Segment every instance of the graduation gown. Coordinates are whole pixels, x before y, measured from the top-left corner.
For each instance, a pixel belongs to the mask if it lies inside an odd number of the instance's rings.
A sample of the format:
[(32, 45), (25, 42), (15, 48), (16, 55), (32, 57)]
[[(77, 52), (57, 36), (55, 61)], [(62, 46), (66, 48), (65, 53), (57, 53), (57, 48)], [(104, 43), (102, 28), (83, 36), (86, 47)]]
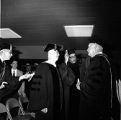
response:
[(64, 120), (70, 120), (71, 117), (70, 112), (70, 88), (73, 84), (75, 79), (75, 76), (72, 70), (69, 66), (70, 65), (66, 65), (65, 63), (63, 63), (59, 65), (58, 68), (61, 75), (63, 86), (64, 100), (64, 105), (63, 109), (65, 118)]
[(32, 82), (30, 91), (30, 95), (29, 110), (32, 111), (40, 111), (44, 108), (48, 108), (48, 112), (46, 113), (45, 114), (47, 120), (58, 120), (60, 119), (60, 115), (63, 101), (63, 91), (62, 87), (61, 78), (57, 69), (57, 68), (50, 64), (46, 63), (41, 63), (37, 68), (35, 72), (35, 76), (33, 78), (31, 82)]
[(107, 59), (104, 55), (99, 54), (91, 58), (89, 66), (87, 67), (86, 72), (85, 80), (81, 82), (80, 89), (80, 111), (79, 116), (80, 114), (80, 120), (98, 120), (99, 118), (103, 118), (104, 120), (109, 118), (110, 114), (111, 100), (111, 72), (110, 65)]

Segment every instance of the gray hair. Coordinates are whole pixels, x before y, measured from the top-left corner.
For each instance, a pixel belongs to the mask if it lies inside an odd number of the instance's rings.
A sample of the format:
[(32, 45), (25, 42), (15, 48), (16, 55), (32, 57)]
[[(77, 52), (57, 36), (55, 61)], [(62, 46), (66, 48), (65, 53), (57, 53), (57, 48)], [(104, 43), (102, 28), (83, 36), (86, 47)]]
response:
[(96, 43), (95, 44), (95, 52), (103, 52), (103, 47), (100, 45)]

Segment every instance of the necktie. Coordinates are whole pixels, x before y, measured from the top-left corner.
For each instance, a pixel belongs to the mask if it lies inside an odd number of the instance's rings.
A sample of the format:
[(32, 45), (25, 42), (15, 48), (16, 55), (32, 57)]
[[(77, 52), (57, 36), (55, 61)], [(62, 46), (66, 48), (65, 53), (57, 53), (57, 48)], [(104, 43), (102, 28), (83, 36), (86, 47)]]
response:
[(13, 70), (13, 76), (15, 76), (15, 70)]

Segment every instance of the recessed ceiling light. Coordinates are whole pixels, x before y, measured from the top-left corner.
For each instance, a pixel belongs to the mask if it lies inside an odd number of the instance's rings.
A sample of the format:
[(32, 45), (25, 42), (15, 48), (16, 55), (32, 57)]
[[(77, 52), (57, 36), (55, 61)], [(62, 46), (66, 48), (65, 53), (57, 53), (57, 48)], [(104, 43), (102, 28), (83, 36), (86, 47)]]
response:
[(23, 38), (21, 36), (9, 28), (0, 28), (0, 38), (6, 39), (13, 38)]
[(64, 26), (64, 28), (68, 37), (90, 37), (91, 36), (93, 31), (94, 25), (68, 25)]

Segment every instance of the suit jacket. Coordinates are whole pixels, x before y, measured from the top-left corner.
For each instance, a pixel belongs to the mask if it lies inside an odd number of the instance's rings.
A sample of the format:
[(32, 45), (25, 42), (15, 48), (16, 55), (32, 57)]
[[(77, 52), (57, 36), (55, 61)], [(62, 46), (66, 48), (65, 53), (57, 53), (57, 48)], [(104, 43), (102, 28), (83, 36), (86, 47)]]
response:
[[(16, 69), (16, 77), (22, 76), (23, 74), (23, 72), (18, 69)], [(11, 72), (12, 74), (12, 70), (11, 68)]]

